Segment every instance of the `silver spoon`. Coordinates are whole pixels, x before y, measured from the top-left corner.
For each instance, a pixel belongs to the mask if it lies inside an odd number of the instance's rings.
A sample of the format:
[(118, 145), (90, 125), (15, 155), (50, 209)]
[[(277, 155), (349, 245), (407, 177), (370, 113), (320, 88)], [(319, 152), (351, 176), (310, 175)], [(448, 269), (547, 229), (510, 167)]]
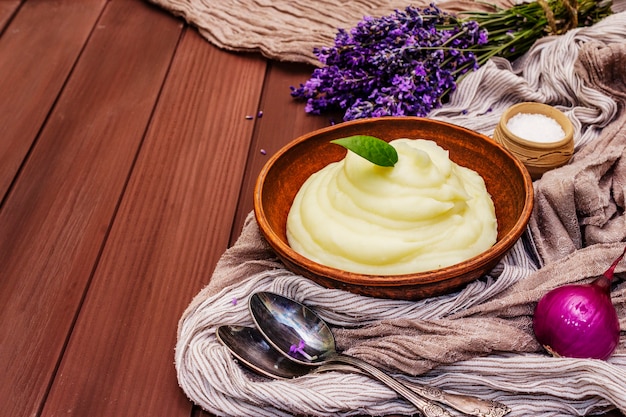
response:
[[(268, 292), (257, 292), (250, 297), (249, 306), (254, 321), (263, 337), (281, 354), (295, 363), (306, 366), (316, 366), (334, 363), (346, 364), (357, 368), (380, 381), (413, 404), (426, 416), (451, 416), (446, 410), (426, 398), (410, 388), (369, 363), (359, 359), (336, 351), (334, 337), (329, 326), (312, 310), (300, 303), (280, 295)], [(454, 407), (467, 414), (481, 416), (498, 417), (509, 413), (509, 408), (496, 402), (479, 400), (472, 397), (452, 396), (439, 390), (436, 401), (455, 404)], [(437, 392), (433, 388), (425, 387), (420, 391)], [(469, 402), (458, 402), (459, 397)]]
[[(330, 363), (313, 368), (309, 365), (298, 364), (284, 356), (268, 343), (257, 328), (231, 325), (218, 326), (216, 333), (217, 339), (226, 346), (235, 358), (243, 365), (261, 375), (275, 379), (289, 379), (303, 376), (310, 373), (334, 371), (365, 373), (359, 369), (349, 364), (337, 363)], [(509, 412), (508, 408), (497, 402), (475, 398), (470, 396), (451, 394), (434, 387), (426, 387), (420, 384), (407, 381), (401, 382), (417, 394), (427, 398), (447, 405), (465, 414), (483, 417), (500, 417)]]

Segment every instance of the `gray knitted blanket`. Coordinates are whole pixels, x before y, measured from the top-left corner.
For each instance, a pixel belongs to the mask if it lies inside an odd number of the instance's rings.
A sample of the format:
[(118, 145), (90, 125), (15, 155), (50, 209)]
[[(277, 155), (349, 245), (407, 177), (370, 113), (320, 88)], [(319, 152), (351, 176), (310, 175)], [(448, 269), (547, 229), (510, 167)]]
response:
[[(193, 402), (218, 416), (330, 416), (414, 414), (416, 409), (382, 385), (362, 375), (333, 372), (313, 374), (290, 381), (264, 380), (242, 369), (215, 337), (216, 326), (223, 324), (253, 325), (246, 305), (249, 295), (262, 289), (280, 293), (310, 305), (333, 326), (339, 349), (375, 364), (400, 377), (456, 392), (501, 401), (512, 409), (510, 416), (557, 416), (586, 415), (616, 408), (626, 413), (626, 332), (622, 330), (620, 346), (608, 361), (553, 358), (544, 353), (532, 335), (531, 322), (534, 305), (547, 290), (568, 283), (586, 282), (602, 273), (623, 248), (626, 237), (625, 212), (626, 168), (626, 13), (618, 13), (589, 28), (576, 29), (558, 37), (545, 38), (515, 64), (497, 58), (462, 80), (451, 101), (430, 116), (491, 134), (503, 110), (519, 101), (538, 101), (554, 105), (564, 111), (575, 125), (576, 155), (569, 165), (548, 173), (535, 183), (536, 205), (528, 231), (492, 272), (456, 293), (414, 302), (370, 298), (322, 287), (285, 269), (262, 238), (253, 217), (249, 217), (238, 242), (223, 255), (208, 285), (194, 299), (180, 319), (175, 359), (180, 386)], [(616, 269), (621, 278), (612, 293), (622, 328), (626, 330), (626, 284), (623, 279), (626, 268), (623, 263)]]

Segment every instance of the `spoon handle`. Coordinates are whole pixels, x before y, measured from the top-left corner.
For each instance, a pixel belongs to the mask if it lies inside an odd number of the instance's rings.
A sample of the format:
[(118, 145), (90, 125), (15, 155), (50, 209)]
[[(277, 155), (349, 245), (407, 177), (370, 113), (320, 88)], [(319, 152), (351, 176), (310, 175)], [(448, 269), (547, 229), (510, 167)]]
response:
[(449, 393), (438, 388), (424, 385), (407, 381), (403, 381), (404, 385), (426, 398), (445, 404), (465, 414), (480, 417), (501, 417), (507, 414), (511, 411), (509, 407), (496, 401), (480, 399), (472, 396)]
[(358, 368), (386, 385), (411, 403), (426, 417), (452, 417), (450, 413), (440, 406), (421, 396), (397, 380), (387, 374), (378, 368), (370, 364), (355, 357), (341, 354), (337, 354), (328, 358), (327, 363), (335, 362), (348, 364)]
[[(410, 381), (397, 381), (404, 385), (418, 395), (423, 397), (446, 405), (461, 412), (466, 415), (481, 417), (502, 417), (511, 411), (509, 407), (499, 402), (490, 400), (486, 400), (467, 395), (452, 394), (435, 387), (428, 386)], [(318, 367), (317, 372), (337, 371), (344, 372), (356, 372), (370, 374), (365, 372), (361, 368), (345, 363), (329, 363)]]

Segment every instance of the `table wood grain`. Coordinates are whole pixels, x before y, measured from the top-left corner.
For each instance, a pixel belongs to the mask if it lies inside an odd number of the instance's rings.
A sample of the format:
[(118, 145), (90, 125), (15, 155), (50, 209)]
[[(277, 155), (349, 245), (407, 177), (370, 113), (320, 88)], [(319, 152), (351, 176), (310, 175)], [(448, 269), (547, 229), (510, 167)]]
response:
[(195, 408), (178, 386), (173, 362), (177, 322), (192, 298), (207, 284), (221, 254), (235, 241), (252, 206), (252, 192), (257, 174), (270, 155), (297, 136), (330, 124), (329, 118), (306, 116), (303, 105), (290, 98), (289, 87), (305, 81), (313, 69), (305, 65), (269, 61), (256, 54), (232, 53), (212, 46), (185, 22), (142, 0), (0, 0), (0, 417), (105, 416), (157, 416), (180, 417), (209, 415)]

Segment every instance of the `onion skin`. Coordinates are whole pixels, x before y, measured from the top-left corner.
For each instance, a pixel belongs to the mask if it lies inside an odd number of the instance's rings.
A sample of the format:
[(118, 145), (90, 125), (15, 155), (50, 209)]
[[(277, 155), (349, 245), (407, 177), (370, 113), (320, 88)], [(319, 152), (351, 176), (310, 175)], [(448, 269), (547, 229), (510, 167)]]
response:
[(556, 288), (550, 291), (541, 298), (536, 307), (533, 319), (533, 329), (538, 342), (542, 344), (553, 356), (607, 360), (619, 344), (620, 332), (619, 319), (615, 308), (612, 303), (610, 289), (616, 266), (623, 258), (626, 253), (626, 247), (622, 253), (602, 275), (589, 284), (569, 285)]
[(619, 343), (620, 329), (618, 317), (609, 295), (601, 288), (595, 285), (570, 285), (557, 288), (546, 294), (537, 305), (533, 321), (533, 327), (537, 340), (554, 356), (577, 358), (589, 358), (606, 360), (613, 352)]

